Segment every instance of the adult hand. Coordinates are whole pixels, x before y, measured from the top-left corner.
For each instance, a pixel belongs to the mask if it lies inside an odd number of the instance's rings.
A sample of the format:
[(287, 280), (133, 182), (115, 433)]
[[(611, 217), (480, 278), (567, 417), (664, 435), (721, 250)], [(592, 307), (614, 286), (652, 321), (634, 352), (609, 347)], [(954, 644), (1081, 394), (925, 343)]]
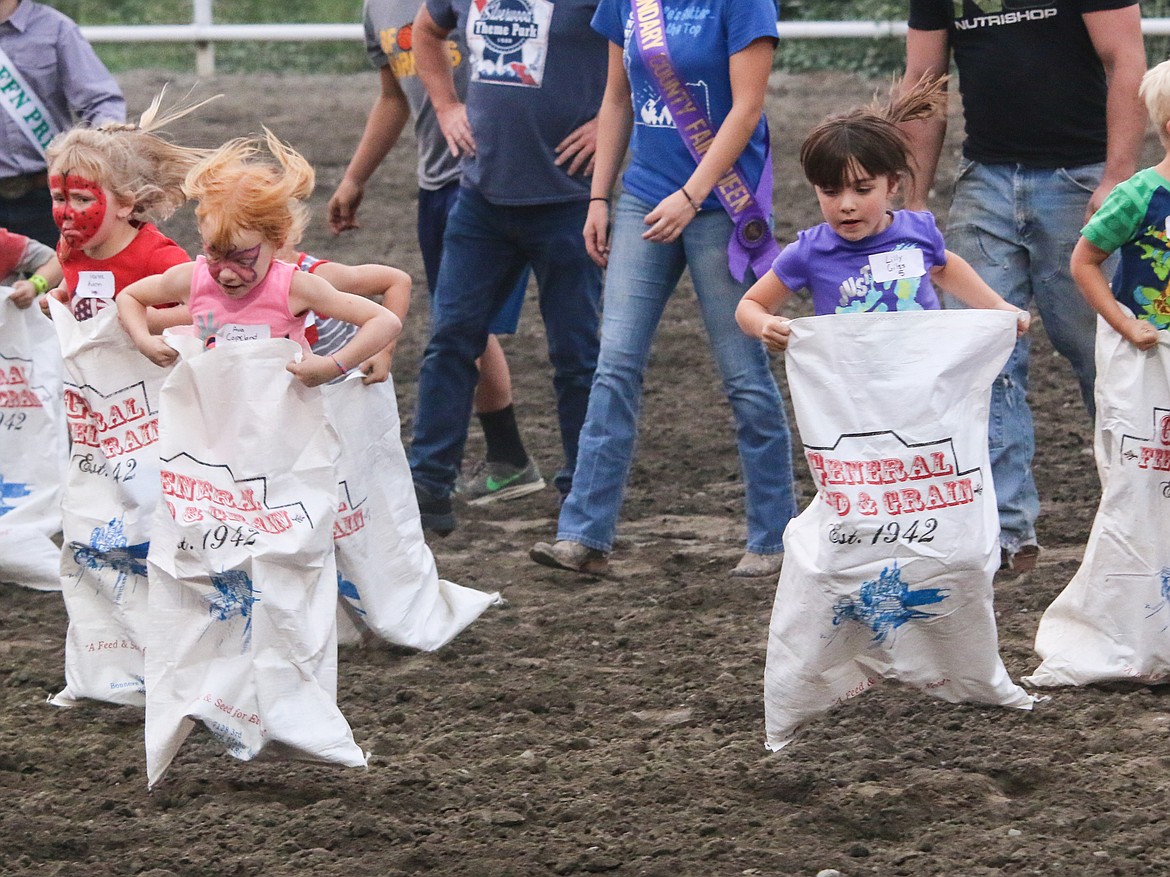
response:
[(452, 155), (458, 157), (462, 155), (474, 155), (476, 151), (476, 145), (467, 114), (466, 105), (462, 103), (454, 103), (440, 111), (436, 109), (436, 116), (445, 139)]
[(24, 309), (29, 307), (32, 303), (36, 296), (36, 288), (27, 280), (19, 280), (12, 284), (13, 291), (9, 299), (19, 308)]
[(335, 236), (344, 231), (360, 227), (356, 215), (358, 209), (364, 197), (364, 186), (344, 177), (329, 200), (327, 207), (327, 219), (330, 230)]
[(1083, 222), (1087, 223), (1092, 216), (1101, 206), (1105, 199), (1116, 185), (1123, 180), (1112, 179), (1107, 177), (1103, 177), (1100, 183), (1091, 195), (1083, 217)]
[(601, 268), (607, 267), (610, 248), (609, 205), (606, 201), (596, 200), (590, 202), (585, 226), (583, 232), (586, 249), (592, 260)]
[(589, 175), (593, 172), (597, 137), (597, 119), (594, 117), (577, 128), (556, 146), (555, 150), (558, 155), (554, 163), (559, 167), (569, 162), (567, 172), (570, 177), (580, 172)]
[(683, 230), (697, 214), (692, 206), (689, 198), (680, 189), (665, 197), (645, 218), (644, 222), (649, 228), (642, 235), (643, 239), (654, 242), (669, 243), (677, 239)]

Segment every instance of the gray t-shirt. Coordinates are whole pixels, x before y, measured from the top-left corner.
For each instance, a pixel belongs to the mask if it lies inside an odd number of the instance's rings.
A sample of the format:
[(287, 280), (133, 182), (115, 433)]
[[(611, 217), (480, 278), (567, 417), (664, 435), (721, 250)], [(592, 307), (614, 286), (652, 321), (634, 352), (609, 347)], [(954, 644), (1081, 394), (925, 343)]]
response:
[[(418, 184), (421, 189), (434, 191), (460, 178), (459, 159), (451, 155), (424, 87), (417, 75), (412, 47), (412, 23), (421, 0), (365, 0), (363, 15), (368, 57), (375, 68), (390, 67), (407, 99), (414, 119), (418, 154)], [(466, 95), (469, 74), (468, 55), (462, 33), (453, 31), (449, 36), (448, 42), (457, 94), (463, 100)]]
[(590, 180), (581, 173), (571, 178), (556, 162), (556, 146), (578, 127), (596, 116), (606, 84), (608, 42), (590, 26), (598, 0), (426, 0), (427, 9), (440, 27), (464, 34), (469, 50), (471, 71), (466, 101), (469, 121), (476, 141), (476, 155), (464, 158), (462, 184), (475, 189), (489, 202), (502, 205), (537, 205), (587, 200)]

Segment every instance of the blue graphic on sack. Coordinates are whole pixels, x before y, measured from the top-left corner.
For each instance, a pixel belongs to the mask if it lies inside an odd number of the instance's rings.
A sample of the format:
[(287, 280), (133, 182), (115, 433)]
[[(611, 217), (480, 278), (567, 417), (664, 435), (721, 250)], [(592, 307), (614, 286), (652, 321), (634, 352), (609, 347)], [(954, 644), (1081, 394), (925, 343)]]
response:
[(224, 622), (241, 617), (245, 622), (241, 646), (241, 653), (247, 651), (250, 646), (254, 606), (258, 599), (259, 592), (254, 589), (252, 579), (242, 570), (228, 570), (210, 574), (210, 580), (216, 594), (209, 599), (209, 612), (212, 620)]
[(361, 606), (361, 597), (356, 585), (352, 582), (344, 578), (340, 570), (337, 575), (338, 585), (338, 589), (341, 596), (347, 600), (353, 610), (358, 614), (363, 616), (367, 613)]
[(937, 604), (946, 599), (948, 592), (942, 589), (928, 588), (912, 591), (902, 579), (901, 571), (895, 562), (892, 568), (884, 567), (878, 579), (862, 582), (857, 599), (851, 596), (839, 599), (833, 609), (833, 625), (837, 626), (847, 621), (856, 621), (874, 632), (873, 643), (884, 643), (888, 635), (912, 620), (936, 617), (931, 613), (924, 612), (915, 607)]
[(0, 517), (12, 510), (17, 506), (7, 504), (5, 500), (12, 499), (16, 499), (28, 496), (31, 492), (26, 483), (12, 482), (6, 481), (3, 475), (0, 473)]
[[(1161, 600), (1158, 604), (1146, 604), (1145, 608), (1151, 611), (1146, 615), (1147, 620), (1170, 606), (1170, 568), (1163, 567), (1158, 574)], [(1163, 625), (1161, 629), (1163, 633), (1170, 627), (1170, 623)]]
[[(144, 577), (148, 574), (145, 561), (149, 548), (149, 541), (130, 546), (126, 537), (123, 518), (118, 517), (110, 520), (107, 525), (94, 528), (91, 534), (89, 545), (74, 541), (69, 544), (75, 562), (81, 567), (99, 572), (106, 569), (113, 569), (118, 573), (112, 592), (112, 602), (116, 605), (121, 603), (127, 580), (131, 575)], [(79, 572), (78, 581), (82, 578)]]

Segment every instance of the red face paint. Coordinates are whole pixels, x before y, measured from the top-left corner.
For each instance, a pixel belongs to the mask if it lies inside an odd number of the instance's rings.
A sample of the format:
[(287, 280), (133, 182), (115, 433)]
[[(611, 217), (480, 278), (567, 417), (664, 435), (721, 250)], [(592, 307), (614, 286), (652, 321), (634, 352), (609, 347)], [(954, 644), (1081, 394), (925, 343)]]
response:
[[(226, 277), (221, 285), (232, 286), (255, 284), (257, 277), (256, 266), (260, 256), (262, 244), (258, 244), (250, 248), (233, 250), (222, 257), (217, 257), (210, 253), (206, 253), (208, 271), (214, 281), (220, 284), (220, 277), (223, 271), (230, 271), (235, 277)], [(232, 283), (237, 277), (241, 284)]]
[(66, 173), (50, 175), (49, 182), (53, 202), (52, 213), (55, 222), (69, 246), (76, 249), (83, 249), (99, 231), (106, 216), (107, 202), (105, 191), (98, 183), (75, 174)]

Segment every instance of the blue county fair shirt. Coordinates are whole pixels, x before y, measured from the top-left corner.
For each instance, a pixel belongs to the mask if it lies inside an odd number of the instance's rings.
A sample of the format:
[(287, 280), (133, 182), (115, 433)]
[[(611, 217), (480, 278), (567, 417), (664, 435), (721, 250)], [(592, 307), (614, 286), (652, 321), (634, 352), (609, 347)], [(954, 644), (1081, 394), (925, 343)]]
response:
[(597, 0), (426, 0), (427, 9), (439, 27), (464, 31), (472, 67), (467, 97), (468, 116), (476, 142), (476, 154), (462, 160), (462, 184), (475, 189), (492, 204), (531, 205), (586, 200), (590, 182), (582, 173), (570, 178), (556, 163), (555, 147), (573, 130), (596, 116), (604, 91), (607, 68), (606, 41), (589, 26)]

